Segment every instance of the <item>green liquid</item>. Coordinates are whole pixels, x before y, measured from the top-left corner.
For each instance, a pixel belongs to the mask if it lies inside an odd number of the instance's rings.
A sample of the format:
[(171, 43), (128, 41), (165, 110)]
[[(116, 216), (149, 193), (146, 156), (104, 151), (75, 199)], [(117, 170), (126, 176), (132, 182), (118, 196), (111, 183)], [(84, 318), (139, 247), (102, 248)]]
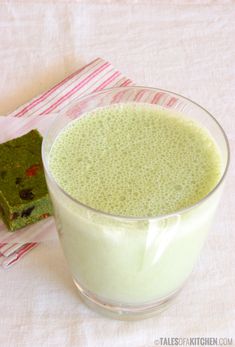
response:
[[(76, 199), (96, 209), (118, 215), (129, 216), (155, 216), (172, 212), (194, 204), (205, 196), (214, 188), (221, 176), (221, 156), (217, 146), (208, 132), (198, 124), (187, 119), (182, 115), (151, 105), (130, 103), (97, 109), (70, 123), (58, 135), (49, 153), (49, 165), (55, 179), (62, 188)], [(106, 216), (87, 210), (67, 197), (48, 180), (50, 192), (55, 212), (55, 218), (60, 238), (74, 281), (83, 291), (94, 294), (102, 301), (117, 305), (130, 304), (140, 305), (158, 300), (163, 300), (180, 288), (192, 270), (206, 237), (221, 193), (221, 188), (193, 209), (161, 218), (138, 220), (131, 220)]]
[(221, 157), (218, 149), (208, 132), (196, 123), (168, 110), (144, 104), (123, 104), (98, 109), (71, 123), (60, 133), (52, 147), (49, 160), (50, 169), (59, 185), (68, 193), (81, 202), (95, 209), (121, 216), (155, 216), (170, 213), (192, 205), (202, 199), (215, 187), (221, 176)]

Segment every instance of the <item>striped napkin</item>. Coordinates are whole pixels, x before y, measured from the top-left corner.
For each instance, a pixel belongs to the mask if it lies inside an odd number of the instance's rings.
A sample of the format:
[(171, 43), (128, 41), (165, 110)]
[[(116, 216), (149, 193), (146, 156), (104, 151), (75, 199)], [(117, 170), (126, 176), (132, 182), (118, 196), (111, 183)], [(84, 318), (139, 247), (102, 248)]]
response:
[[(20, 107), (16, 111), (5, 117), (0, 117), (0, 128), (5, 130), (0, 135), (0, 143), (22, 135), (32, 129), (36, 128), (44, 135), (50, 123), (55, 117), (58, 112), (64, 109), (70, 104), (73, 99), (93, 92), (102, 90), (106, 88), (125, 86), (132, 84), (132, 81), (124, 76), (108, 62), (99, 57), (69, 76), (46, 92)], [(3, 224), (0, 220), (0, 266), (7, 269), (18, 261), (26, 254), (40, 243), (56, 237), (54, 221), (52, 217), (48, 219), (26, 227), (14, 233), (8, 232)]]

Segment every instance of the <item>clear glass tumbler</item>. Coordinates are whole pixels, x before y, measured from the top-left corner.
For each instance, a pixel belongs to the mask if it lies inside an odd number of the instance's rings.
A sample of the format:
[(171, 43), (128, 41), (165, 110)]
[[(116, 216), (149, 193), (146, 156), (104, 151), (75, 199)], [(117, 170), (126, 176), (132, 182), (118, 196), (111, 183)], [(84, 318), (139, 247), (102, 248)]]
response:
[[(47, 183), (54, 208), (54, 214), (60, 241), (75, 283), (82, 299), (90, 306), (102, 313), (118, 319), (138, 319), (148, 317), (164, 309), (175, 295), (182, 287), (191, 272), (203, 245), (213, 218), (221, 193), (229, 162), (229, 148), (227, 139), (223, 130), (216, 120), (204, 109), (190, 100), (174, 93), (158, 89), (143, 87), (123, 87), (99, 92), (74, 100), (65, 110), (61, 112), (51, 126), (43, 141), (42, 153)], [(55, 181), (49, 167), (48, 161), (50, 150), (58, 134), (68, 123), (79, 117), (86, 116), (86, 113), (98, 107), (102, 107), (118, 103), (142, 103), (153, 104), (182, 113), (187, 117), (196, 121), (208, 130), (221, 151), (222, 163), (222, 173), (221, 178), (217, 185), (209, 194), (196, 204), (185, 209), (166, 215), (149, 218), (135, 217), (122, 217), (109, 214), (94, 209), (81, 203), (65, 192)]]

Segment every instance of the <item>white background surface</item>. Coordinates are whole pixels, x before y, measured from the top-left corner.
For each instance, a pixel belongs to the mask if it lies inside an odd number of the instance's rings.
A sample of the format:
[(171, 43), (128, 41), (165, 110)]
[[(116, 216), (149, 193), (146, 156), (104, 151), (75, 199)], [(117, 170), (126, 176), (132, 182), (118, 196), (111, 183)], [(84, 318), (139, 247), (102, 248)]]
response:
[[(169, 89), (187, 96), (207, 108), (219, 121), (227, 132), (231, 145), (233, 162), (235, 146), (235, 1), (91, 1), (0, 1), (0, 113), (4, 115), (51, 86), (88, 61), (99, 56), (109, 60), (126, 75), (139, 84)], [(70, 278), (61, 249), (57, 241), (47, 243), (34, 250), (13, 268), (0, 272), (0, 347), (30, 346), (133, 347), (152, 347), (158, 337), (232, 337), (235, 346), (235, 251), (235, 210), (234, 206), (235, 186), (235, 167), (232, 161), (224, 195), (212, 230), (197, 266), (186, 286), (168, 310), (157, 317), (140, 322), (122, 322), (106, 319), (87, 309), (80, 301)]]

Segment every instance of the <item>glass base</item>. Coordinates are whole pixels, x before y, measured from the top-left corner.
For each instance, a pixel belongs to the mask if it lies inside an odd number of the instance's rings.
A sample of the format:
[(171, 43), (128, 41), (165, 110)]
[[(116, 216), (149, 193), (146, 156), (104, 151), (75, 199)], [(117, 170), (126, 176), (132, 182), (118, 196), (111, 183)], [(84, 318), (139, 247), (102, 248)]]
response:
[(126, 305), (124, 306), (107, 303), (101, 300), (97, 296), (90, 293), (86, 291), (74, 280), (76, 287), (78, 288), (79, 294), (83, 302), (90, 308), (98, 313), (110, 318), (120, 320), (140, 320), (150, 318), (160, 313), (168, 308), (175, 296), (179, 293), (180, 289), (169, 295), (168, 296), (154, 302), (141, 305)]

